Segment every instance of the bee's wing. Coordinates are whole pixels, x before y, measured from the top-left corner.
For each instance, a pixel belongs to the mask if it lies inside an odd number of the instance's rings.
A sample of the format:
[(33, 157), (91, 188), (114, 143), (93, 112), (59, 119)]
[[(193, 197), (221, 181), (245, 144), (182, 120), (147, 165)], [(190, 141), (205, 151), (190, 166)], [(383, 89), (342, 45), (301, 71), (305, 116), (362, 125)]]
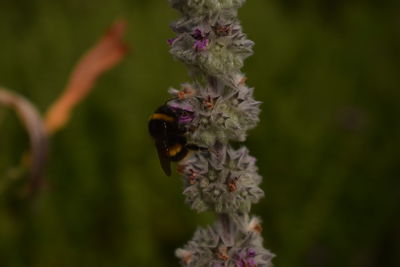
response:
[(171, 176), (171, 169), (170, 160), (168, 156), (169, 149), (168, 142), (168, 137), (166, 124), (163, 128), (161, 135), (162, 135), (162, 138), (156, 139), (156, 142), (155, 142), (161, 166), (163, 170), (167, 176)]

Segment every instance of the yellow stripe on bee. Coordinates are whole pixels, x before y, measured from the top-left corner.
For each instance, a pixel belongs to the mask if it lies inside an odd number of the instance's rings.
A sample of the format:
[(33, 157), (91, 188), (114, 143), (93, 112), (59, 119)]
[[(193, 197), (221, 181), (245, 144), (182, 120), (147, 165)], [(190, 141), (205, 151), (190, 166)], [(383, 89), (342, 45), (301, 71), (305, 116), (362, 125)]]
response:
[(176, 144), (170, 147), (169, 148), (169, 152), (168, 150), (169, 156), (171, 156), (172, 157), (177, 155), (182, 149), (182, 145), (180, 144)]
[(160, 113), (153, 113), (155, 114), (151, 115), (150, 120), (165, 120), (163, 121), (173, 122), (174, 120), (174, 118), (168, 115)]

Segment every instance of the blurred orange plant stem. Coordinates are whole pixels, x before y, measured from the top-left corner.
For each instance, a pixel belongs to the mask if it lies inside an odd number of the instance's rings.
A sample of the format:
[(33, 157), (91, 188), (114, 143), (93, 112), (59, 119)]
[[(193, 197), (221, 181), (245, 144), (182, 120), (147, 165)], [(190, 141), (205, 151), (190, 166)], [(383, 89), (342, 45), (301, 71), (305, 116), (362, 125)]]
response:
[(87, 96), (94, 84), (101, 74), (121, 61), (128, 51), (128, 47), (122, 40), (122, 38), (126, 29), (126, 22), (121, 20), (120, 20), (115, 23), (97, 43), (97, 44), (86, 53), (82, 57), (74, 69), (71, 75), (68, 83), (62, 95), (51, 105), (46, 114), (45, 119), (46, 128), (49, 133), (53, 133), (63, 127), (68, 121), (72, 110), (77, 103)]
[(40, 186), (44, 167), (47, 160), (48, 148), (48, 137), (66, 125), (75, 106), (87, 96), (98, 78), (106, 71), (114, 66), (122, 60), (128, 51), (128, 47), (122, 40), (127, 24), (122, 20), (118, 20), (113, 24), (93, 47), (83, 55), (73, 70), (68, 83), (64, 91), (58, 99), (51, 105), (43, 119), (33, 104), (22, 96), (15, 92), (5, 89), (0, 88), (0, 105), (13, 108), (19, 116), (29, 134), (31, 147), (31, 151), (27, 154), (29, 161), (26, 165), (25, 156), (21, 162), (21, 166), (27, 165), (28, 169), (30, 169), (31, 183), (29, 192), (32, 193)]

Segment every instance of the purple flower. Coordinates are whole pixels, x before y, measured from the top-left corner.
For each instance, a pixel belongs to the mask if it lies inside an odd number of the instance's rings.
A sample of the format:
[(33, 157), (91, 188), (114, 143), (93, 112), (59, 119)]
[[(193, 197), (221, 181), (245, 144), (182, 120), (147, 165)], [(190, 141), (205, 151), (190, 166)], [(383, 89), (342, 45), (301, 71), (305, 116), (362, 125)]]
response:
[(256, 255), (256, 253), (254, 249), (250, 248), (247, 251), (247, 253), (241, 252), (237, 255), (236, 264), (237, 267), (257, 267), (257, 264), (254, 258)]
[(256, 253), (254, 249), (250, 248), (249, 248), (247, 252), (247, 257), (249, 257), (254, 258), (256, 255)]
[(253, 260), (255, 259), (243, 259), (241, 260), (236, 262), (236, 266), (239, 267), (257, 267), (257, 265), (255, 261)]
[(257, 265), (256, 261), (252, 258), (248, 258), (250, 259), (247, 259), (248, 266), (251, 267), (256, 267)]
[(194, 42), (193, 49), (194, 47), (197, 52), (202, 51), (206, 50), (207, 47), (209, 43), (209, 40), (208, 39), (205, 39), (201, 40), (197, 40)]
[(194, 114), (191, 112), (186, 112), (182, 113), (179, 117), (179, 120), (178, 120), (180, 124), (186, 124), (191, 122), (194, 118)]
[(174, 38), (168, 39), (167, 42), (170, 46), (172, 46), (174, 42), (175, 42), (177, 38), (176, 37)]
[(209, 43), (208, 34), (203, 33), (200, 29), (195, 29), (193, 34), (192, 35), (192, 36), (195, 40), (193, 47), (197, 52), (204, 51), (207, 47)]
[(195, 29), (194, 33), (192, 35), (193, 38), (197, 40), (200, 40), (206, 37), (202, 32), (200, 29)]
[(194, 115), (193, 108), (190, 106), (177, 102), (171, 102), (169, 105), (175, 112), (177, 114), (178, 118), (178, 122), (181, 124), (185, 124), (189, 123), (194, 119)]

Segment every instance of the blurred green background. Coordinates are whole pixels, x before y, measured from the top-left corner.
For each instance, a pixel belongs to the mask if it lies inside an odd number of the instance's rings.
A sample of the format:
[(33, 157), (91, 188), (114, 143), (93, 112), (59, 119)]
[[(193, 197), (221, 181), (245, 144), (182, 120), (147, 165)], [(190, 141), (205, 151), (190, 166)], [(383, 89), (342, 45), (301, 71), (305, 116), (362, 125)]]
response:
[[(264, 220), (265, 246), (278, 255), (274, 262), (276, 267), (385, 266), (400, 266), (400, 125), (400, 1), (249, 0), (240, 12), (245, 31), (256, 44), (254, 56), (247, 60), (244, 70), (249, 78), (248, 83), (256, 88), (256, 98), (264, 102), (260, 126), (250, 132), (247, 144), (257, 159), (267, 197), (252, 210)], [(181, 181), (178, 175), (168, 179), (161, 171), (153, 145), (147, 133), (147, 117), (169, 97), (165, 89), (189, 80), (185, 67), (170, 56), (165, 40), (174, 35), (167, 25), (179, 16), (164, 0), (83, 0), (0, 0), (0, 84), (18, 91), (36, 104), (42, 113), (61, 92), (72, 68), (82, 53), (90, 47), (116, 18), (125, 17), (130, 24), (126, 39), (133, 49), (124, 62), (101, 77), (89, 98), (75, 109), (71, 122), (52, 139), (51, 157), (47, 171), (48, 185), (33, 205), (16, 199), (17, 185), (7, 186), (0, 176), (0, 266), (12, 267), (133, 266), (179, 266), (173, 250), (190, 239), (197, 225), (204, 225), (213, 221), (213, 214), (197, 214), (184, 204)], [(3, 174), (7, 167), (16, 164), (22, 151), (28, 146), (26, 135), (13, 113), (2, 110), (0, 129), (0, 169)]]

